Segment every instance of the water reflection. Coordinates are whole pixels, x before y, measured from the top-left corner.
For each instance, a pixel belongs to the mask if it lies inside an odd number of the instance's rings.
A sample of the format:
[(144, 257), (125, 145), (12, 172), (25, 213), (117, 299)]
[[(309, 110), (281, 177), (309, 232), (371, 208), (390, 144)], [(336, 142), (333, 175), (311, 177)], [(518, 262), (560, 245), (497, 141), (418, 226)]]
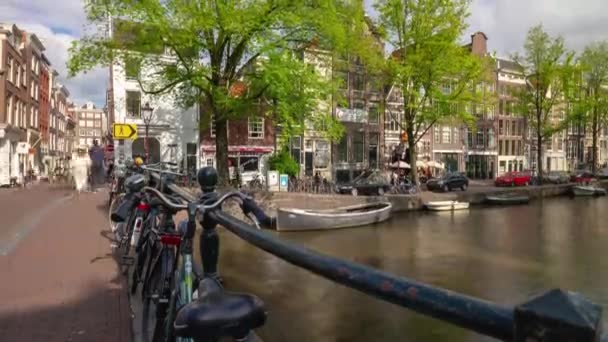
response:
[[(475, 209), (454, 213), (411, 213), (400, 215), (379, 226), (324, 232), (275, 234), (286, 240), (296, 242), (321, 252), (358, 262), (414, 279), (505, 304), (514, 305), (541, 291), (556, 287), (580, 291), (602, 305), (608, 305), (608, 278), (605, 274), (604, 250), (608, 244), (608, 198), (595, 199), (554, 199), (534, 202), (527, 206)], [(221, 271), (229, 288), (255, 293), (265, 301), (270, 309), (269, 321), (259, 334), (267, 341), (487, 341), (492, 340), (375, 299), (333, 283), (293, 266), (254, 248), (227, 232), (222, 232)]]

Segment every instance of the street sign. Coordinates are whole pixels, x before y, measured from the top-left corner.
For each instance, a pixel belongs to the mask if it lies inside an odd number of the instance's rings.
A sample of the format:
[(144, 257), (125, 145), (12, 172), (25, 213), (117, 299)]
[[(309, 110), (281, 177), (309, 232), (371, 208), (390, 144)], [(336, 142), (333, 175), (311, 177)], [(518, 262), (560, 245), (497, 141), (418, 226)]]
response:
[(115, 123), (113, 125), (113, 138), (119, 140), (123, 140), (128, 139), (133, 140), (137, 139), (137, 125), (133, 124)]
[(30, 146), (28, 142), (19, 142), (16, 147), (16, 150), (17, 154), (28, 154)]

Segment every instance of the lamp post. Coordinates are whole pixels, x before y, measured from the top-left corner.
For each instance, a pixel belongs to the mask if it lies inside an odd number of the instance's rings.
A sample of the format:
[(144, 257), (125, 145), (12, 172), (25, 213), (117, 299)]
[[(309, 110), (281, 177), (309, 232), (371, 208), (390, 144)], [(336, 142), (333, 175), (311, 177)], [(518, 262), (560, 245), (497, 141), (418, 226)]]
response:
[(148, 138), (150, 122), (152, 121), (153, 116), (154, 112), (154, 108), (150, 107), (149, 103), (147, 101), (143, 108), (141, 108), (141, 116), (144, 123), (145, 131), (144, 143), (145, 147), (145, 162), (148, 163), (149, 161), (149, 149)]

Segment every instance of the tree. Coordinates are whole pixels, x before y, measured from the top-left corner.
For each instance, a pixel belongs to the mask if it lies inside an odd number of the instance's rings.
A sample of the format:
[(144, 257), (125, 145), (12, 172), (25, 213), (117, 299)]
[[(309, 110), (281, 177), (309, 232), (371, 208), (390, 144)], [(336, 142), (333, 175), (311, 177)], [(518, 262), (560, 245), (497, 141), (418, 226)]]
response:
[(521, 66), (526, 85), (520, 88), (516, 93), (518, 112), (524, 115), (535, 136), (536, 157), (539, 180), (542, 184), (543, 165), (542, 160), (543, 153), (542, 148), (544, 142), (551, 138), (557, 132), (561, 131), (568, 126), (571, 118), (553, 112), (563, 112), (564, 107), (554, 108), (558, 105), (563, 106), (570, 102), (569, 97), (573, 95), (576, 82), (574, 75), (573, 54), (564, 47), (564, 39), (560, 36), (552, 38), (543, 29), (542, 24), (529, 29), (524, 46), (524, 55), (515, 54), (513, 60)]
[[(87, 1), (86, 12), (91, 24), (105, 24), (108, 16), (114, 19), (111, 35), (98, 32), (86, 36), (75, 42), (70, 50), (69, 70), (71, 75), (88, 70), (97, 65), (109, 65), (118, 60), (134, 60), (149, 72), (142, 74), (139, 80), (143, 92), (149, 95), (170, 94), (182, 107), (190, 107), (197, 103), (201, 103), (201, 122), (208, 122), (212, 116), (216, 129), (216, 160), (221, 185), (228, 183), (228, 147), (227, 120), (256, 115), (262, 107), (264, 113), (285, 124), (284, 134), (303, 128), (303, 118), (313, 118), (312, 122), (335, 123), (328, 114), (318, 112), (318, 102), (329, 96), (333, 88), (325, 78), (321, 77), (298, 56), (302, 48), (314, 39), (321, 41), (335, 51), (345, 50), (362, 25), (364, 12), (361, 3), (357, 2), (275, 0), (241, 1), (197, 1), (163, 0), (131, 1), (123, 0)], [(169, 60), (163, 50), (171, 52)]]
[(591, 125), (592, 141), (592, 154), (591, 158), (592, 164), (592, 172), (595, 173), (598, 165), (598, 153), (597, 149), (598, 141), (598, 137), (601, 129), (608, 121), (608, 81), (608, 41), (602, 41), (593, 43), (586, 47), (583, 53), (579, 58), (579, 61), (582, 72), (582, 84), (583, 90), (580, 99), (580, 112), (584, 113), (585, 122)]
[[(468, 0), (376, 0), (375, 5), (379, 13), (380, 30), (386, 35), (387, 42), (395, 48), (391, 58), (385, 61), (384, 70), (388, 82), (399, 89), (403, 99), (404, 116), (400, 125), (407, 135), (412, 180), (417, 181), (416, 165), (417, 155), (415, 145), (435, 123), (458, 121), (472, 122), (474, 118), (465, 104), (480, 101), (480, 94), (477, 85), (487, 75), (484, 71), (484, 58), (479, 58), (458, 43), (466, 27), (465, 21), (468, 15)], [(448, 84), (449, 91), (445, 91)]]

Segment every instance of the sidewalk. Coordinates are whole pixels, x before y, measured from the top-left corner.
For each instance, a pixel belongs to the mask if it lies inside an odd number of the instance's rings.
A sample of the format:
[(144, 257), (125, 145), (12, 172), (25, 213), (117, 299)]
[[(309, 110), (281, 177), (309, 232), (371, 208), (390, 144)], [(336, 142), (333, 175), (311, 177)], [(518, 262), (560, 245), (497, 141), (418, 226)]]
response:
[[(12, 217), (9, 224), (3, 224), (0, 228), (0, 243), (6, 243), (6, 239), (15, 233), (22, 235), (6, 255), (0, 255), (0, 272), (3, 276), (0, 286), (0, 341), (103, 341), (124, 342), (131, 341), (131, 326), (130, 313), (124, 276), (120, 274), (110, 246), (107, 210), (104, 206), (106, 193), (87, 193), (76, 195), (66, 190), (56, 189), (43, 184), (21, 192), (11, 192), (8, 197), (0, 191), (0, 214), (4, 217)], [(18, 209), (24, 202), (30, 205)]]

